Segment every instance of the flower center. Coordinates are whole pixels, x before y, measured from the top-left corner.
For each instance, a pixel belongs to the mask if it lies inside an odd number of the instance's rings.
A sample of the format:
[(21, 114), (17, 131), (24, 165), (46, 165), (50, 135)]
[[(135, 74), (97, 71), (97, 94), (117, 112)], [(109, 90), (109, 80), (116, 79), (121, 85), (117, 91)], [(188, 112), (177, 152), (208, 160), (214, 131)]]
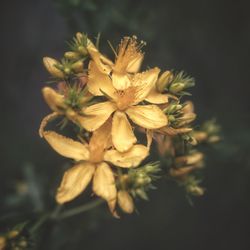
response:
[(122, 111), (123, 111), (127, 108), (134, 102), (135, 98), (135, 89), (134, 87), (130, 87), (124, 90), (117, 90), (115, 94), (116, 94), (117, 98), (116, 104), (118, 109)]

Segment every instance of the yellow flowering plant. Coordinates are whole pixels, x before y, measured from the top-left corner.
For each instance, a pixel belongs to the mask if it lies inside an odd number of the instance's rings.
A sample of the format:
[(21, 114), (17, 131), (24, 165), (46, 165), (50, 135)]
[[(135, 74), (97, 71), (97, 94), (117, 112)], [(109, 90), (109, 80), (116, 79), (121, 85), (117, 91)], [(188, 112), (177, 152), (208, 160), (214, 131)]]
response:
[[(59, 61), (49, 57), (43, 59), (44, 65), (52, 78), (52, 82), (56, 87), (44, 87), (42, 91), (45, 101), (53, 112), (43, 119), (39, 130), (40, 134), (57, 153), (74, 161), (73, 165), (65, 172), (56, 194), (56, 201), (60, 204), (68, 202), (81, 195), (91, 182), (93, 194), (106, 201), (111, 212), (115, 217), (119, 217), (119, 208), (126, 213), (132, 213), (135, 209), (135, 198), (148, 199), (148, 190), (155, 188), (154, 182), (163, 175), (175, 180), (190, 194), (201, 195), (205, 192), (199, 184), (201, 180), (195, 176), (196, 171), (203, 167), (204, 156), (197, 148), (198, 143), (213, 142), (219, 139), (218, 134), (218, 127), (212, 122), (195, 131), (191, 124), (196, 118), (193, 103), (189, 101), (182, 102), (182, 97), (189, 94), (186, 90), (194, 85), (194, 79), (181, 72), (175, 72), (170, 70), (162, 71), (157, 67), (141, 70), (144, 57), (142, 49), (146, 42), (139, 42), (137, 37), (124, 37), (116, 50), (109, 44), (114, 54), (114, 61), (105, 56), (87, 35), (83, 33), (78, 33), (69, 44), (69, 51), (65, 52), (63, 59)], [(60, 133), (46, 128), (54, 119), (61, 119), (63, 123)], [(64, 128), (69, 123), (73, 124), (76, 133), (73, 139), (63, 135)], [(152, 154), (153, 146), (159, 154)]]

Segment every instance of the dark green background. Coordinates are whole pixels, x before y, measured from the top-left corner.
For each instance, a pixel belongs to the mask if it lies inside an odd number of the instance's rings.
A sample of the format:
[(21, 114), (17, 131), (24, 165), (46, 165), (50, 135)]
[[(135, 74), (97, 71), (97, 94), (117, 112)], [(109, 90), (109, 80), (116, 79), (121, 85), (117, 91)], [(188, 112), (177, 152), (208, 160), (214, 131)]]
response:
[[(120, 220), (113, 219), (104, 208), (66, 220), (55, 226), (48, 225), (39, 243), (40, 249), (48, 250), (113, 249), (125, 250), (130, 249), (165, 249), (244, 250), (250, 249), (249, 231), (250, 223), (250, 115), (249, 89), (250, 22), (248, 1), (213, 0), (137, 1), (97, 1), (59, 0), (55, 1), (43, 0), (1, 1), (1, 31), (0, 134), (0, 192), (1, 198), (0, 209), (1, 215), (11, 215), (10, 219), (1, 224), (0, 228), (6, 228), (6, 224), (15, 223), (14, 215), (25, 214), (31, 219), (33, 211), (42, 211), (54, 207), (53, 194), (68, 161), (52, 151), (44, 141), (39, 138), (37, 131), (41, 120), (49, 111), (42, 98), (40, 90), (48, 79), (48, 75), (42, 64), (42, 58), (45, 54), (59, 59), (66, 47), (65, 41), (71, 38), (76, 30), (84, 31), (93, 36), (99, 31), (103, 33), (101, 43), (105, 46), (105, 38), (117, 44), (122, 36), (136, 34), (139, 38), (147, 41), (145, 67), (158, 65), (163, 69), (184, 70), (196, 78), (196, 86), (192, 91), (198, 117), (197, 125), (207, 119), (216, 117), (223, 130), (223, 141), (218, 145), (206, 150), (207, 160), (207, 167), (204, 172), (204, 185), (207, 190), (205, 197), (193, 199), (194, 207), (190, 206), (182, 189), (172, 182), (160, 181), (157, 190), (150, 193), (150, 202), (142, 202), (138, 204), (139, 215), (125, 216)], [(28, 193), (18, 194), (17, 184), (21, 182), (28, 183)], [(88, 195), (84, 195), (68, 206), (72, 207), (85, 201)]]

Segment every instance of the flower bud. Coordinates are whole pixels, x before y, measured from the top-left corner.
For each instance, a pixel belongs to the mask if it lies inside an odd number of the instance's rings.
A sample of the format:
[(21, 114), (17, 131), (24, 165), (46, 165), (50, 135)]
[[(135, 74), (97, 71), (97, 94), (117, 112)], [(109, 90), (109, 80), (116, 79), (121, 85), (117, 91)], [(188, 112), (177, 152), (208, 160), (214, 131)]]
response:
[(72, 68), (74, 71), (74, 72), (78, 73), (82, 73), (83, 71), (83, 61), (80, 60), (72, 64)]
[(129, 213), (129, 214), (133, 212), (134, 210), (134, 203), (132, 198), (127, 191), (122, 191), (122, 190), (118, 192), (118, 203), (120, 207), (125, 213)]
[(1, 250), (5, 249), (6, 245), (6, 238), (2, 236), (0, 236), (0, 250)]
[(175, 161), (177, 164), (179, 163), (188, 164), (186, 165), (191, 165), (195, 164), (199, 162), (203, 159), (203, 154), (198, 152), (196, 153), (194, 153), (190, 155), (183, 156), (177, 157)]
[(89, 54), (88, 53), (87, 49), (83, 46), (79, 46), (78, 49), (79, 53), (85, 56), (85, 55)]
[(81, 41), (83, 37), (83, 34), (79, 32), (76, 33), (76, 37), (78, 41), (78, 42), (82, 42)]
[(192, 185), (188, 187), (187, 190), (189, 192), (193, 194), (194, 195), (198, 196), (202, 196), (204, 194), (205, 190), (202, 188), (198, 186), (192, 186)]
[(16, 230), (13, 230), (11, 231), (7, 234), (7, 237), (10, 239), (16, 238), (19, 234), (20, 232)]
[(185, 84), (183, 83), (178, 82), (173, 84), (172, 84), (169, 89), (171, 93), (175, 94), (181, 91), (185, 88)]
[(75, 60), (79, 59), (79, 54), (77, 52), (69, 51), (67, 53), (66, 51), (64, 55), (65, 57), (66, 58), (70, 60)]
[(56, 67), (56, 65), (60, 65), (60, 63), (56, 60), (52, 58), (48, 57), (44, 57), (43, 60), (44, 65), (49, 73), (53, 76), (57, 78), (64, 78), (64, 74), (61, 70)]
[(160, 93), (164, 91), (164, 90), (169, 84), (172, 80), (173, 79), (173, 75), (172, 72), (168, 71), (165, 71), (165, 72), (161, 74), (161, 75), (156, 83), (156, 87), (157, 89)]

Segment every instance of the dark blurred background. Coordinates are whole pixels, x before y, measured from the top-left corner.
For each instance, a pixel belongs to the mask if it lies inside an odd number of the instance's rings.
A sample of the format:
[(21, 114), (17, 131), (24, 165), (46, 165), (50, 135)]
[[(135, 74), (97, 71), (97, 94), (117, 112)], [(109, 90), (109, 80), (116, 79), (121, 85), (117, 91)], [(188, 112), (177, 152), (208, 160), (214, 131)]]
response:
[[(122, 36), (136, 34), (139, 38), (147, 41), (145, 67), (157, 65), (163, 69), (172, 69), (183, 70), (196, 78), (196, 85), (192, 92), (198, 118), (197, 124), (214, 117), (222, 127), (223, 141), (216, 146), (206, 149), (207, 166), (204, 172), (204, 185), (207, 189), (205, 196), (193, 199), (193, 207), (189, 204), (182, 189), (172, 182), (160, 181), (157, 190), (150, 193), (150, 202), (140, 202), (138, 206), (139, 214), (124, 217), (120, 220), (113, 219), (104, 208), (68, 219), (51, 228), (49, 233), (40, 244), (39, 249), (53, 250), (104, 249), (114, 250), (141, 249), (197, 249), (212, 250), (250, 249), (250, 117), (249, 84), (250, 28), (249, 1), (211, 0), (140, 1), (126, 0), (121, 1), (73, 0), (14, 0), (1, 2), (1, 73), (0, 110), (1, 114), (0, 131), (0, 198), (0, 214), (8, 219), (2, 225), (8, 222), (13, 223), (13, 218), (19, 214), (29, 214), (35, 211), (43, 211), (54, 206), (53, 195), (65, 167), (66, 160), (54, 153), (38, 135), (39, 122), (50, 111), (42, 98), (40, 90), (48, 79), (48, 75), (42, 64), (42, 57), (48, 55), (59, 59), (66, 49), (66, 42), (73, 36), (75, 31), (83, 31), (94, 37), (98, 32), (102, 33), (101, 44), (105, 46), (107, 38), (116, 45)], [(75, 204), (82, 204), (85, 196), (77, 200)]]

